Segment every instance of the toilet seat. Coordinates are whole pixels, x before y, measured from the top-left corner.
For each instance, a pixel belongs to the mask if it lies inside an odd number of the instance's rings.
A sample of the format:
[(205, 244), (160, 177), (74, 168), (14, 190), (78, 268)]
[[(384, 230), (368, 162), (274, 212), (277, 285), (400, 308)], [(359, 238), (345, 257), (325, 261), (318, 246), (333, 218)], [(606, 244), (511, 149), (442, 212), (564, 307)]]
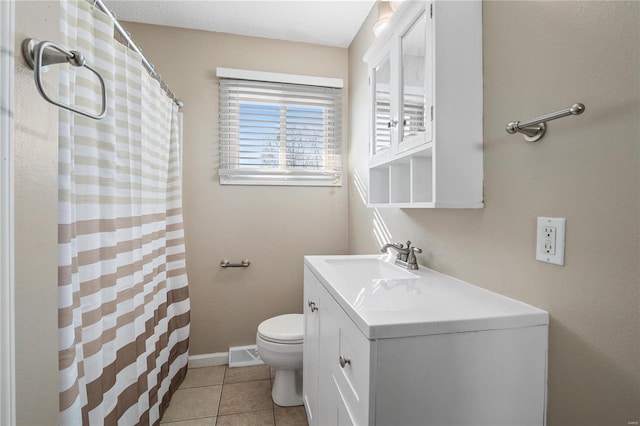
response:
[(268, 319), (262, 322), (258, 327), (258, 336), (266, 341), (274, 343), (291, 345), (303, 343), (304, 323), (302, 314), (285, 314)]

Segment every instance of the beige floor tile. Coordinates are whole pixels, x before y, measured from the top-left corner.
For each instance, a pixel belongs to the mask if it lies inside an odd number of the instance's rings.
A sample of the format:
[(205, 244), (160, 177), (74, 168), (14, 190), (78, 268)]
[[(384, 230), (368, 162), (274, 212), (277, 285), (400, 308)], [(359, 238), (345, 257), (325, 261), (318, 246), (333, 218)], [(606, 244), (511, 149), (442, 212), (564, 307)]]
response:
[(274, 426), (274, 415), (272, 409), (257, 411), (247, 413), (228, 415), (218, 417), (216, 426)]
[(273, 407), (271, 395), (271, 388), (270, 379), (238, 383), (224, 384), (220, 401), (219, 416), (269, 409)]
[(260, 366), (243, 367), (231, 368), (227, 367), (224, 380), (224, 384), (231, 383), (235, 383), (259, 380), (268, 379), (270, 378), (269, 366), (264, 365)]
[(222, 365), (220, 366), (206, 367), (189, 369), (185, 378), (180, 387), (180, 389), (204, 386), (221, 385), (223, 382), (226, 366)]
[(177, 390), (172, 397), (169, 407), (163, 417), (162, 422), (167, 422), (183, 420), (188, 420), (216, 416), (218, 411), (222, 386), (213, 386), (181, 389)]
[(206, 418), (196, 419), (165, 423), (165, 422), (161, 423), (162, 425), (173, 426), (216, 426), (216, 417), (208, 417)]
[(308, 426), (307, 416), (305, 411), (304, 406), (287, 407), (283, 407), (276, 405), (274, 407), (275, 414), (275, 418), (276, 426)]

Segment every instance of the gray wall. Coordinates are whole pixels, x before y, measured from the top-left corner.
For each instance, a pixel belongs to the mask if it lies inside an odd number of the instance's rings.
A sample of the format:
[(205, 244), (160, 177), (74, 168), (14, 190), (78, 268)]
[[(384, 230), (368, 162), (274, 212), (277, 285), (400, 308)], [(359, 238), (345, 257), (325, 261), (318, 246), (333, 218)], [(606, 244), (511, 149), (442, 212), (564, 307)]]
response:
[[(308, 254), (344, 254), (347, 250), (347, 179), (342, 187), (235, 186), (220, 185), (217, 173), (218, 140), (218, 84), (215, 67), (237, 68), (260, 71), (342, 78), (345, 84), (343, 99), (343, 140), (347, 141), (348, 81), (348, 62), (347, 49), (133, 23), (124, 24), (177, 96), (184, 101), (183, 185), (185, 232), (192, 312), (190, 354), (226, 352), (230, 346), (254, 344), (258, 324), (271, 316), (302, 311), (303, 255)], [(221, 268), (219, 264), (222, 259), (238, 262), (246, 257), (252, 262), (249, 268)]]
[[(426, 251), (418, 260), (434, 269), (542, 308), (550, 313), (548, 396), (548, 425), (621, 425), (640, 420), (639, 195), (640, 2), (524, 2), (486, 1), (483, 7), (484, 57), (484, 179), (485, 209), (475, 210), (379, 209), (379, 216), (366, 207), (352, 180), (359, 178), (367, 185), (367, 69), (362, 57), (373, 38), (371, 28), (377, 13), (372, 12), (349, 49), (350, 101), (350, 148), (349, 249), (352, 254), (377, 252), (378, 248), (373, 237), (373, 219), (385, 222), (394, 240), (411, 240)], [(536, 216), (567, 217), (566, 255), (564, 268), (535, 261)], [(573, 102), (584, 102), (587, 111), (582, 115), (551, 122), (546, 137), (538, 143), (525, 143), (520, 135), (509, 135), (503, 130), (508, 121), (528, 119), (570, 106)]]

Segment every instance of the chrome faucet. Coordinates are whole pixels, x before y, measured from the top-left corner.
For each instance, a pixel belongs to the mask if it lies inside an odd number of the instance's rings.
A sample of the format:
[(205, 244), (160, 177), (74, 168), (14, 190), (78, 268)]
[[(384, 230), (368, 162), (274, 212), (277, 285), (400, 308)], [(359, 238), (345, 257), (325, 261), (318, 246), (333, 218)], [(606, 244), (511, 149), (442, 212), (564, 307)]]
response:
[(410, 246), (410, 241), (408, 241), (407, 244), (408, 248), (404, 248), (404, 247), (402, 243), (388, 243), (384, 245), (381, 249), (382, 254), (383, 253), (387, 253), (389, 248), (392, 248), (396, 250), (398, 254), (397, 255), (397, 259), (401, 260), (406, 261), (407, 257), (408, 256), (410, 251), (408, 247)]
[(406, 247), (401, 243), (388, 243), (384, 245), (381, 249), (381, 253), (387, 253), (389, 248), (392, 248), (398, 252), (396, 257), (395, 264), (403, 267), (407, 269), (417, 270), (418, 268), (417, 260), (415, 254), (418, 253), (422, 253), (422, 249), (415, 247), (411, 247), (411, 241), (407, 241)]

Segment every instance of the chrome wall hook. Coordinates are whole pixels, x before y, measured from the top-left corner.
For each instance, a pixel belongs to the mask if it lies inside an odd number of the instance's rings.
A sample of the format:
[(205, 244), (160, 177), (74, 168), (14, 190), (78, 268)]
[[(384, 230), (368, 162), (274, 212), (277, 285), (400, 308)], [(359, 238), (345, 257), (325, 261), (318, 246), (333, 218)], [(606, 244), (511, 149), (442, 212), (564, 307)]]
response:
[(585, 109), (585, 105), (581, 103), (576, 103), (569, 108), (542, 116), (534, 119), (523, 122), (517, 121), (513, 121), (507, 124), (506, 129), (507, 133), (511, 134), (518, 133), (522, 133), (526, 141), (531, 142), (535, 142), (541, 139), (546, 134), (546, 122), (571, 115), (579, 115), (583, 113)]

